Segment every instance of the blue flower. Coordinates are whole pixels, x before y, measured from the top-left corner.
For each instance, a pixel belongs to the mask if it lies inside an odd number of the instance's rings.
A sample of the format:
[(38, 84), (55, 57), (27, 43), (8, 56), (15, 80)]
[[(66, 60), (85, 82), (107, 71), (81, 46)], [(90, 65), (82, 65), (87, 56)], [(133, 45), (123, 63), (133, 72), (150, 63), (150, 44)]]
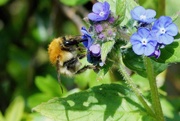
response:
[(89, 49), (89, 50), (93, 56), (97, 57), (101, 55), (101, 48), (99, 44), (94, 44), (90, 46)]
[(108, 16), (109, 18), (110, 11), (110, 7), (109, 3), (105, 1), (104, 3), (98, 2), (94, 4), (92, 10), (93, 12), (88, 14), (88, 18), (91, 20), (96, 22), (99, 21), (107, 20)]
[(89, 49), (87, 54), (87, 58), (88, 62), (93, 64), (94, 65), (100, 64), (101, 62), (101, 48), (99, 44), (95, 44), (91, 45)]
[(83, 43), (86, 48), (88, 48), (92, 45), (94, 41), (91, 36), (88, 32), (84, 26), (83, 28), (82, 26), (81, 31), (83, 33), (82, 38), (83, 41), (84, 39)]
[(132, 10), (131, 11), (131, 15), (133, 19), (139, 21), (137, 22), (147, 23), (151, 23), (155, 21), (156, 19), (153, 18), (156, 16), (156, 12), (154, 10), (150, 9), (144, 10), (146, 9), (141, 6), (138, 6), (136, 7)]
[(178, 33), (178, 27), (173, 23), (171, 18), (166, 16), (162, 16), (157, 20), (155, 21), (153, 27), (152, 26), (152, 31), (153, 31), (155, 35), (156, 33), (157, 41), (158, 43), (166, 45), (171, 44), (174, 40), (173, 36), (176, 36)]
[(139, 28), (141, 29), (137, 29), (139, 30), (131, 36), (130, 41), (131, 42), (133, 51), (138, 55), (142, 55), (149, 56), (155, 52), (156, 48), (157, 42), (156, 38), (152, 35), (149, 29), (143, 28)]

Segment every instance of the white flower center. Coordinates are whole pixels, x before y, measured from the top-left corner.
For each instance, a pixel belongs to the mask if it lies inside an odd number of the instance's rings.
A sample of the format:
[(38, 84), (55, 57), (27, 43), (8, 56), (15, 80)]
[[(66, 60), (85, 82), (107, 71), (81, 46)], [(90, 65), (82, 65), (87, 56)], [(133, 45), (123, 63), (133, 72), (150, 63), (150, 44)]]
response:
[(140, 18), (141, 20), (145, 20), (146, 18), (146, 16), (145, 15), (141, 15)]
[(104, 17), (105, 14), (102, 10), (99, 14), (99, 16)]
[(165, 34), (166, 30), (165, 28), (160, 28), (160, 32), (161, 34)]
[(143, 45), (146, 45), (147, 43), (147, 39), (143, 38), (141, 41)]

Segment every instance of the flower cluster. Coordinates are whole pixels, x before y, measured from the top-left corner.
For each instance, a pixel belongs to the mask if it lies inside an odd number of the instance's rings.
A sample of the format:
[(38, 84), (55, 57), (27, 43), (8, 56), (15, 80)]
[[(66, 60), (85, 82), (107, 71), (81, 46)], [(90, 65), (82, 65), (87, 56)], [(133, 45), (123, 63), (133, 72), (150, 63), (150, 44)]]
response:
[(162, 16), (158, 19), (156, 20), (154, 17), (156, 16), (156, 12), (153, 10), (149, 9), (145, 10), (142, 6), (137, 6), (139, 7), (135, 7), (131, 12), (131, 14), (132, 18), (138, 22), (137, 31), (137, 32), (132, 35), (130, 39), (130, 43), (131, 41), (133, 51), (138, 55), (153, 56), (155, 56), (157, 59), (160, 55), (160, 48), (172, 43), (174, 40), (174, 36), (176, 36), (178, 32), (178, 28), (177, 27), (173, 22), (171, 18), (167, 16)]
[(116, 35), (116, 29), (113, 28), (113, 24), (115, 20), (115, 18), (111, 15), (110, 6), (108, 2), (98, 2), (94, 4), (92, 8), (92, 12), (88, 14), (88, 21), (91, 25), (89, 29), (87, 30), (86, 31), (85, 27), (82, 27), (81, 31), (83, 34), (82, 39), (87, 40), (83, 42), (84, 45), (87, 49), (87, 56), (88, 62), (89, 62), (96, 65), (102, 65), (101, 62), (101, 46), (103, 42), (107, 41), (114, 40), (114, 39)]

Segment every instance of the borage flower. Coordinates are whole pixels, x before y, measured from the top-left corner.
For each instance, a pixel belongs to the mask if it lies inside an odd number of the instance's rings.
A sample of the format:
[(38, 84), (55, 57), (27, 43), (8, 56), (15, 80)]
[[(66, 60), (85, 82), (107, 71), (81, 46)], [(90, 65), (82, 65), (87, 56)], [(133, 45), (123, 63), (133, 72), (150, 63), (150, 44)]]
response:
[(177, 26), (173, 23), (171, 18), (166, 16), (162, 16), (157, 20), (155, 21), (153, 26), (152, 29), (153, 33), (155, 34), (157, 38), (157, 42), (160, 44), (162, 44), (166, 45), (171, 44), (174, 40), (173, 36), (176, 36), (178, 34), (178, 30)]
[(157, 42), (156, 38), (152, 35), (149, 29), (143, 28), (139, 28), (141, 29), (137, 29), (139, 30), (131, 36), (130, 41), (131, 42), (133, 51), (138, 55), (142, 55), (149, 56), (153, 54), (155, 52), (156, 48)]
[(93, 12), (88, 14), (88, 18), (91, 20), (96, 22), (99, 21), (107, 20), (108, 16), (109, 18), (110, 11), (110, 7), (109, 3), (105, 1), (104, 3), (98, 2), (94, 4), (92, 10)]
[(154, 10), (150, 9), (144, 10), (146, 9), (141, 6), (139, 6), (135, 7), (132, 11), (131, 9), (131, 15), (133, 19), (139, 21), (137, 22), (148, 23), (149, 24), (155, 21), (154, 17), (156, 16), (156, 12)]
[(101, 48), (99, 44), (94, 44), (92, 45), (91, 45), (89, 49), (87, 54), (87, 58), (88, 62), (93, 64), (96, 65), (101, 63)]
[(85, 27), (82, 27), (81, 30), (82, 34), (83, 32), (82, 39), (82, 40), (86, 40), (84, 41), (83, 42), (84, 46), (87, 48), (88, 48), (92, 45), (94, 41), (91, 36), (88, 32)]

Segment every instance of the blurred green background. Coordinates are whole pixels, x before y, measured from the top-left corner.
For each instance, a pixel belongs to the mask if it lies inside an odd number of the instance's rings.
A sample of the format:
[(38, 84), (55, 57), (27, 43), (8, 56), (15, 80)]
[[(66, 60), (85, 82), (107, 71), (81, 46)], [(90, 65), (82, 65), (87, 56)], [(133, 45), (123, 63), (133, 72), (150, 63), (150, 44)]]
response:
[[(80, 28), (85, 25), (83, 18), (91, 11), (92, 5), (97, 1), (93, 0), (29, 0), (0, 0), (0, 121), (29, 121), (34, 120), (41, 121), (48, 120), (47, 118), (43, 117), (36, 113), (32, 113), (31, 109), (35, 106), (56, 96), (62, 96), (58, 83), (57, 84), (56, 69), (49, 62), (47, 52), (48, 45), (53, 38), (66, 35), (80, 35)], [(162, 92), (167, 92), (168, 98), (173, 106), (176, 107), (175, 110), (180, 111), (180, 90), (180, 64), (173, 64), (159, 77)], [(84, 73), (74, 78), (68, 78), (62, 75), (62, 82), (64, 86), (65, 92), (72, 93), (79, 90), (84, 90), (90, 87), (104, 83), (111, 83), (112, 81), (117, 81), (117, 78), (112, 79), (109, 72), (102, 81), (96, 81), (96, 74), (92, 71), (89, 70)], [(152, 8), (156, 10), (158, 16), (163, 15), (167, 15), (174, 16), (178, 11), (180, 16), (180, 0), (139, 0), (139, 3), (146, 8)], [(179, 17), (175, 22), (180, 29), (180, 19)], [(144, 86), (143, 82), (137, 82), (137, 84)]]

